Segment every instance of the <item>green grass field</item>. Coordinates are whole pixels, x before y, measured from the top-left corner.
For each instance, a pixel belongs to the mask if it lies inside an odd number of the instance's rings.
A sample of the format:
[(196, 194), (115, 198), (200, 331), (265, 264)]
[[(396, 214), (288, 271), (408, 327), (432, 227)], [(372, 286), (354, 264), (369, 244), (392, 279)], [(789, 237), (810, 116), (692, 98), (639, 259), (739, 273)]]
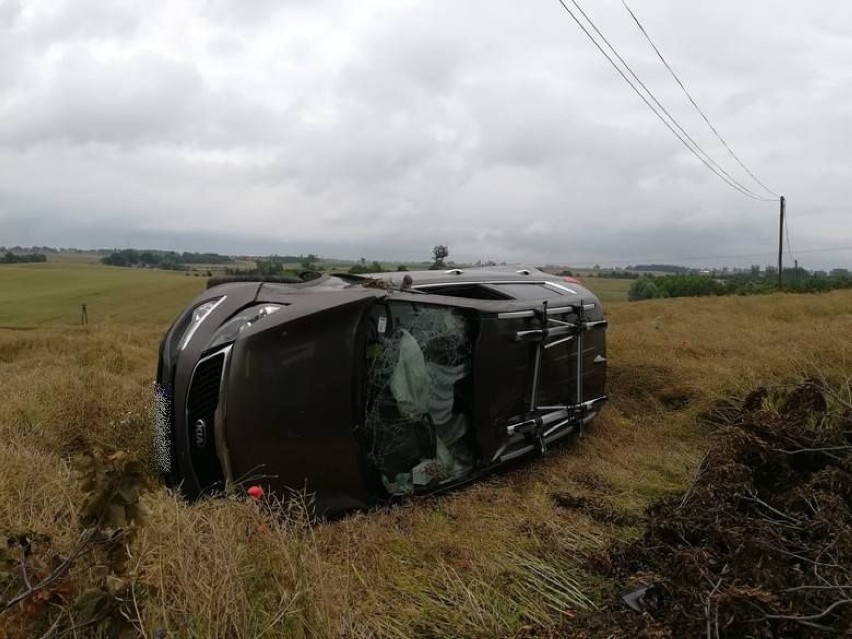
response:
[(190, 300), (204, 289), (205, 279), (176, 272), (108, 267), (85, 260), (48, 262), (40, 264), (0, 265), (0, 326), (17, 328), (37, 326), (79, 324), (81, 320), (81, 304), (86, 304), (90, 322), (99, 324), (120, 323), (167, 323)]
[[(723, 396), (737, 396), (759, 383), (784, 383), (815, 375), (848, 386), (852, 321), (852, 290), (822, 294), (655, 300), (633, 303), (615, 301), (621, 281), (590, 277), (585, 282), (608, 302), (609, 403), (589, 434), (576, 445), (556, 447), (548, 455), (451, 495), (417, 500), (317, 526), (275, 507), (237, 498), (186, 504), (153, 481), (143, 502), (150, 516), (131, 546), (132, 597), (126, 594), (122, 609), (142, 636), (250, 639), (261, 637), (445, 637), (570, 636), (572, 613), (612, 604), (612, 584), (589, 572), (586, 559), (609, 541), (636, 536), (638, 527), (602, 521), (585, 512), (559, 506), (559, 495), (580, 496), (635, 518), (654, 499), (684, 488), (708, 444), (707, 431), (696, 426), (696, 417)], [(76, 516), (84, 495), (71, 467), (71, 459), (86, 447), (129, 450), (146, 461), (151, 455), (151, 390), (159, 340), (176, 313), (204, 288), (204, 279), (176, 273), (109, 268), (95, 264), (60, 262), (29, 266), (0, 266), (0, 444), (0, 535), (38, 534), (45, 554), (68, 554), (78, 534)], [(70, 574), (65, 593), (32, 609), (0, 612), (0, 638), (41, 637), (56, 618), (78, 614), (72, 603), (97, 581), (100, 568), (84, 561)], [(79, 327), (79, 303), (88, 303), (90, 325)], [(99, 637), (94, 626), (80, 629), (66, 636)], [(4, 596), (0, 565), (0, 601)]]
[(589, 277), (582, 277), (581, 280), (584, 286), (593, 292), (603, 303), (612, 302), (621, 302), (627, 300), (627, 294), (631, 284), (635, 280), (625, 279)]

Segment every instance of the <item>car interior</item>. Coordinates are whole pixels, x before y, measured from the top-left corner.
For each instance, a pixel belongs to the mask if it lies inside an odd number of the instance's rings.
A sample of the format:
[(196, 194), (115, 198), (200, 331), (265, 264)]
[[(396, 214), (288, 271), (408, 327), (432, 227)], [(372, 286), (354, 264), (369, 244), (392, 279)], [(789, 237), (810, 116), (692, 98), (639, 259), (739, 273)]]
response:
[(458, 309), (393, 300), (375, 306), (370, 312), (366, 347), (367, 371), (366, 413), (364, 419), (365, 443), (368, 461), (379, 471), (384, 488), (391, 494), (402, 495), (460, 479), (472, 469), (473, 460), (472, 407), (472, 339), (475, 320)]

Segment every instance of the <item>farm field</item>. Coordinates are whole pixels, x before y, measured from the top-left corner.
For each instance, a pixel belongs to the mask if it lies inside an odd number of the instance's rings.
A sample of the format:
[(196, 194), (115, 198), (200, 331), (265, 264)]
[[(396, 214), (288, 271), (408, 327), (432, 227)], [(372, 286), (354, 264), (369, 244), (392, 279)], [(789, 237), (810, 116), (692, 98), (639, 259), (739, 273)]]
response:
[[(722, 397), (740, 397), (759, 384), (790, 384), (812, 376), (847, 390), (852, 352), (852, 292), (618, 302), (630, 281), (586, 278), (585, 283), (608, 302), (611, 401), (586, 437), (476, 485), (447, 496), (418, 500), (320, 525), (308, 524), (298, 511), (236, 498), (186, 504), (152, 482), (142, 502), (149, 514), (131, 548), (133, 589), (126, 608), (140, 636), (250, 638), (261, 637), (494, 637), (570, 636), (574, 616), (614, 603), (611, 582), (589, 570), (587, 559), (612, 541), (636, 538), (643, 509), (654, 500), (684, 489), (709, 446), (708, 430), (695, 421)], [(203, 288), (205, 279), (174, 273), (51, 262), (0, 268), (0, 535), (34, 534), (55, 553), (68, 553), (78, 534), (77, 515), (84, 498), (70, 461), (85, 448), (130, 450), (148, 465), (151, 457), (151, 390), (159, 340), (174, 315)], [(0, 637), (38, 637), (47, 630), (48, 618), (11, 614), (0, 618)], [(49, 602), (56, 614), (97, 578), (97, 566), (80, 561), (65, 597)], [(599, 505), (610, 517), (565, 505), (581, 501)], [(79, 326), (79, 303), (88, 303), (89, 326)]]
[(83, 260), (29, 264), (3, 265), (0, 269), (0, 326), (18, 328), (80, 324), (81, 304), (86, 304), (89, 320), (94, 323), (169, 323), (177, 311), (205, 288), (205, 278), (189, 276), (180, 272), (109, 267)]
[(627, 300), (628, 291), (631, 285), (635, 280), (629, 279), (607, 278), (601, 278), (588, 276), (579, 278), (585, 287), (595, 293), (603, 303), (614, 302), (621, 302)]

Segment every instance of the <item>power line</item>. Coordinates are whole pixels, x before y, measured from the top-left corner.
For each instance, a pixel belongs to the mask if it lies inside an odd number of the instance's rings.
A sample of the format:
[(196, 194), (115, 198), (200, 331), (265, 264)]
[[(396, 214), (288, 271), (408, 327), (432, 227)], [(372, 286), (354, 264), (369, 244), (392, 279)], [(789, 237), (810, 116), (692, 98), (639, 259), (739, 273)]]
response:
[[(740, 184), (734, 179), (719, 171), (711, 164), (712, 158), (709, 162), (696, 151), (675, 129), (651, 103), (621, 69), (563, 0), (557, 0), (589, 39), (625, 81), (643, 101), (646, 105), (680, 141), (683, 145), (720, 179), (739, 192), (755, 200), (767, 202), (775, 200), (761, 197)], [(638, 79), (636, 75), (617, 53), (593, 23), (577, 4), (575, 0), (571, 0), (601, 37), (619, 58), (631, 74)], [(662, 106), (644, 84), (642, 86), (655, 101)], [(682, 129), (673, 118), (669, 115), (675, 125)], [(708, 155), (696, 144), (696, 146), (704, 155)]]
[(634, 12), (628, 5), (626, 0), (621, 0), (623, 5), (645, 37), (648, 42), (669, 72), (680, 87), (693, 106), (701, 116), (718, 139), (731, 155), (756, 183), (776, 198), (781, 197), (762, 182), (755, 176), (735, 153), (711, 122), (664, 57)]
[(813, 253), (826, 252), (839, 251), (852, 250), (852, 246), (847, 246), (843, 247), (822, 248), (810, 249), (801, 249), (796, 252), (800, 254), (803, 253)]
[(740, 190), (746, 192), (759, 200), (761, 196), (745, 186), (730, 174), (707, 153), (702, 148), (677, 121), (668, 110), (638, 76), (606, 37), (599, 29), (578, 3), (577, 0), (571, 0), (572, 3), (597, 34), (628, 72), (672, 123), (700, 154), (721, 173)]

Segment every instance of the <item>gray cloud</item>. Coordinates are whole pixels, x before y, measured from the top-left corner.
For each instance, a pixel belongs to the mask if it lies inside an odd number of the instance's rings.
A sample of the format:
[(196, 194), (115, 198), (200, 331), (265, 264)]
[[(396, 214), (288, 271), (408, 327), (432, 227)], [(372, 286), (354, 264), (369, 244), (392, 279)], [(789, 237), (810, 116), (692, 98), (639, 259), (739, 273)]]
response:
[(153, 55), (118, 61), (100, 61), (84, 48), (75, 46), (67, 49), (64, 56), (55, 64), (54, 75), (50, 83), (20, 94), (17, 105), (10, 109), (0, 125), (0, 140), (8, 144), (24, 146), (68, 141), (82, 145), (90, 143), (137, 143), (147, 141), (179, 139), (194, 127), (193, 113), (200, 86), (199, 78), (190, 65)]
[[(453, 258), (576, 263), (683, 260), (734, 254), (731, 263), (767, 263), (775, 242), (777, 207), (753, 202), (733, 192), (698, 163), (642, 105), (554, 2), (427, 3), (419, 1), (245, 3), (232, 0), (183, 0), (165, 5), (94, 1), (0, 0), (0, 244), (140, 245), (231, 252), (316, 252), (350, 257), (425, 258), (434, 243), (449, 243)], [(723, 134), (762, 179), (788, 196), (794, 250), (852, 245), (852, 224), (842, 208), (852, 189), (849, 183), (852, 97), (852, 8), (837, 0), (811, 6), (791, 0), (694, 4), (634, 0), (635, 9)], [(738, 178), (747, 181), (686, 102), (617, 2), (589, 4), (586, 8), (680, 121)], [(804, 253), (801, 261), (815, 266), (852, 263), (852, 252)]]

